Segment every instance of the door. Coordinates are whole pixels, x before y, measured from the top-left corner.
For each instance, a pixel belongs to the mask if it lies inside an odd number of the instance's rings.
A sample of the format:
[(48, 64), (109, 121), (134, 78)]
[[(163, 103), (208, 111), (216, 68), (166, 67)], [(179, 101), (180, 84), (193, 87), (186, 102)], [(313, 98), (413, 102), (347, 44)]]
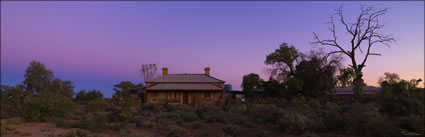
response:
[(183, 104), (189, 104), (188, 99), (189, 101), (189, 97), (188, 92), (183, 92)]

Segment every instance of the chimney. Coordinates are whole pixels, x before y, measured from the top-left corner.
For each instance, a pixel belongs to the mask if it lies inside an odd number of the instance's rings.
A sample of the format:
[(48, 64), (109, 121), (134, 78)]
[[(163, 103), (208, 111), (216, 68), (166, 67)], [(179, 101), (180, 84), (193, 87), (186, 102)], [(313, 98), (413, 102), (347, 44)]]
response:
[(209, 67), (205, 67), (204, 71), (205, 69), (205, 75), (209, 76), (210, 74), (210, 68)]
[(163, 76), (168, 75), (168, 68), (167, 67), (163, 67), (162, 70), (162, 74)]

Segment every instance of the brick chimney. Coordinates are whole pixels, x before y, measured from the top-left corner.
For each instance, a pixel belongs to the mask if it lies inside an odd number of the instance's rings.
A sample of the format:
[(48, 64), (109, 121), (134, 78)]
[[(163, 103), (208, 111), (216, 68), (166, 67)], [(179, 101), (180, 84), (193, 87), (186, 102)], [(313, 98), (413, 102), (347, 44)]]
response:
[(209, 76), (210, 74), (210, 68), (209, 67), (205, 67), (204, 72), (205, 70), (205, 75)]
[(162, 70), (162, 74), (163, 76), (168, 75), (168, 68), (167, 67), (163, 67)]

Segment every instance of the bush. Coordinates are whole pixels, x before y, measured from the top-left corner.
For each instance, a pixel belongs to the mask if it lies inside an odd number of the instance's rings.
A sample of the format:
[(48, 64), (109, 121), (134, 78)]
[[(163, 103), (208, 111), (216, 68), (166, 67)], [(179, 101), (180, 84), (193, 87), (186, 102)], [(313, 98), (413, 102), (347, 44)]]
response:
[(255, 127), (256, 125), (257, 124), (252, 121), (253, 120), (257, 119), (257, 117), (254, 119), (244, 115), (233, 115), (231, 116), (230, 117), (230, 121), (233, 123), (241, 125), (247, 127)]
[(340, 112), (341, 109), (340, 108), (337, 104), (333, 103), (330, 103), (326, 104), (322, 112), (321, 111), (321, 116), (323, 119), (323, 121), (327, 130), (339, 130), (343, 129), (342, 128), (340, 128), (345, 126), (344, 118), (342, 114)]
[(233, 137), (240, 137), (242, 133), (241, 129), (239, 127), (232, 125), (226, 125), (226, 126), (222, 128), (224, 129), (222, 129), (225, 134), (230, 136)]
[(176, 126), (174, 126), (170, 128), (167, 137), (189, 137), (191, 136), (189, 131), (184, 128)]
[(143, 106), (142, 104), (140, 111), (144, 111), (156, 113), (163, 112), (166, 110), (163, 106), (155, 104), (144, 104)]
[(283, 113), (282, 109), (273, 104), (273, 105), (268, 104), (266, 105), (252, 105), (254, 106), (250, 107), (249, 112), (250, 116), (254, 118), (258, 122), (269, 123), (267, 122), (273, 123), (283, 115)]
[(106, 115), (101, 113), (92, 113), (85, 117), (78, 126), (83, 129), (96, 132), (108, 128), (108, 119)]
[(120, 130), (119, 134), (116, 136), (114, 137), (142, 137), (132, 132), (131, 130), (127, 129), (123, 129), (121, 130)]
[(136, 104), (134, 104), (130, 102), (125, 102), (121, 104), (120, 105), (120, 109), (121, 109), (123, 114), (127, 116), (131, 116), (135, 113), (137, 112)]
[(408, 84), (409, 85), (406, 81), (402, 80), (402, 81), (392, 84), (383, 84), (382, 91), (380, 95), (381, 98), (379, 111), (387, 113), (391, 115), (396, 115), (403, 116), (411, 114), (422, 115), (424, 114), (424, 99), (423, 88), (421, 92), (421, 90), (417, 90), (414, 88), (409, 88)]
[(79, 102), (86, 102), (94, 100), (103, 99), (103, 95), (100, 91), (96, 90), (94, 90), (86, 92), (85, 90), (82, 90), (77, 93), (76, 92), (75, 100)]
[(148, 119), (144, 118), (146, 119), (139, 119), (136, 123), (136, 127), (152, 128), (157, 126), (156, 121), (154, 120)]
[(191, 112), (185, 112), (181, 113), (181, 116), (184, 122), (191, 122), (195, 121), (199, 119), (197, 115), (195, 113)]
[(19, 117), (12, 117), (14, 118), (10, 118), (6, 120), (6, 124), (13, 124), (14, 125), (22, 123), (24, 121)]
[(278, 124), (280, 128), (284, 131), (288, 133), (294, 133), (299, 134), (303, 133), (307, 131), (312, 131), (316, 130), (316, 124), (312, 122), (314, 122), (314, 120), (310, 119), (306, 116), (303, 114), (296, 112), (291, 112), (285, 113), (283, 117), (278, 120)]
[(367, 105), (359, 104), (353, 104), (352, 110), (344, 114), (346, 123), (346, 129), (347, 133), (352, 134), (356, 134), (362, 136), (375, 136), (379, 137), (396, 136), (401, 136), (399, 131), (393, 124), (377, 111), (377, 108), (372, 104), (365, 104)]
[(89, 131), (77, 129), (75, 130), (73, 130), (66, 133), (61, 136), (65, 137), (94, 137)]
[(55, 123), (56, 127), (67, 128), (71, 128), (76, 127), (76, 125), (67, 120), (61, 119), (54, 119), (53, 122)]
[(74, 112), (76, 107), (75, 106), (74, 102), (70, 99), (63, 96), (51, 94), (47, 94), (42, 96), (29, 98), (24, 101), (25, 105), (25, 117), (29, 120), (41, 121), (45, 121), (50, 118), (63, 118), (68, 116)]
[(94, 112), (99, 111), (103, 111), (107, 109), (107, 108), (111, 105), (105, 101), (107, 100), (101, 99), (95, 99), (97, 100), (93, 100), (88, 102), (88, 106), (87, 106), (89, 110), (89, 111)]
[(423, 115), (424, 113), (424, 104), (418, 99), (414, 97), (407, 97), (407, 95), (401, 95), (403, 96), (399, 96), (385, 97), (381, 102), (380, 107), (380, 111), (383, 112), (387, 113), (391, 115), (396, 115), (403, 116), (411, 114), (416, 114)]
[(215, 106), (202, 106), (198, 107), (196, 111), (195, 110), (196, 114), (200, 117), (199, 118), (203, 119), (208, 118), (211, 114), (223, 112), (222, 109), (219, 108)]
[(5, 126), (5, 130), (10, 131), (12, 131), (16, 129), (17, 128), (13, 125), (8, 124), (6, 125)]
[(401, 128), (402, 128), (410, 132), (412, 132), (420, 134), (425, 135), (424, 130), (424, 117), (422, 116), (409, 116), (402, 119)]

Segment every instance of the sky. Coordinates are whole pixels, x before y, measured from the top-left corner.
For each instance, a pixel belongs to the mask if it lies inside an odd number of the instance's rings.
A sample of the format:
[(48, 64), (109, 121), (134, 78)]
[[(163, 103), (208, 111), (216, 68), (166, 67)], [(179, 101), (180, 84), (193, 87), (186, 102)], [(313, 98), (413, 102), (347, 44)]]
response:
[[(21, 83), (24, 79), (24, 71), (33, 59), (41, 62), (54, 72), (55, 77), (73, 82), (76, 92), (82, 89), (90, 90), (95, 89), (102, 91), (106, 97), (111, 97), (113, 93), (113, 85), (118, 84), (122, 81), (130, 81), (134, 83), (143, 82), (143, 78), (139, 71), (141, 64), (157, 64), (159, 69), (157, 73), (161, 75), (161, 67), (168, 67), (170, 73), (204, 73), (204, 67), (211, 67), (211, 76), (224, 80), (228, 84), (232, 84), (234, 90), (240, 90), (243, 75), (251, 73), (257, 73), (264, 79), (269, 79), (266, 70), (271, 67), (264, 64), (265, 57), (276, 49), (283, 42), (293, 45), (301, 52), (320, 49), (327, 51), (336, 50), (331, 47), (313, 45), (309, 43), (313, 40), (313, 32), (324, 38), (330, 38), (330, 33), (327, 29), (329, 18), (336, 8), (342, 6), (347, 19), (351, 21), (359, 14), (360, 5), (373, 6), (377, 9), (389, 8), (388, 13), (379, 19), (387, 25), (381, 32), (387, 34), (392, 34), (398, 41), (389, 48), (383, 45), (378, 45), (371, 50), (383, 56), (371, 56), (368, 60), (364, 69), (364, 78), (367, 85), (377, 86), (378, 79), (386, 72), (398, 73), (402, 79), (424, 79), (424, 1), (396, 2), (282, 2), (235, 1), (231, 2), (209, 1), (198, 2), (194, 1), (168, 2), (132, 1), (123, 2), (113, 1), (45, 1), (23, 2), (1, 1), (1, 84), (14, 86)], [(348, 36), (344, 31), (336, 30), (343, 39)], [(346, 66), (351, 62), (345, 56), (344, 65)], [(346, 41), (345, 47), (349, 46)]]

